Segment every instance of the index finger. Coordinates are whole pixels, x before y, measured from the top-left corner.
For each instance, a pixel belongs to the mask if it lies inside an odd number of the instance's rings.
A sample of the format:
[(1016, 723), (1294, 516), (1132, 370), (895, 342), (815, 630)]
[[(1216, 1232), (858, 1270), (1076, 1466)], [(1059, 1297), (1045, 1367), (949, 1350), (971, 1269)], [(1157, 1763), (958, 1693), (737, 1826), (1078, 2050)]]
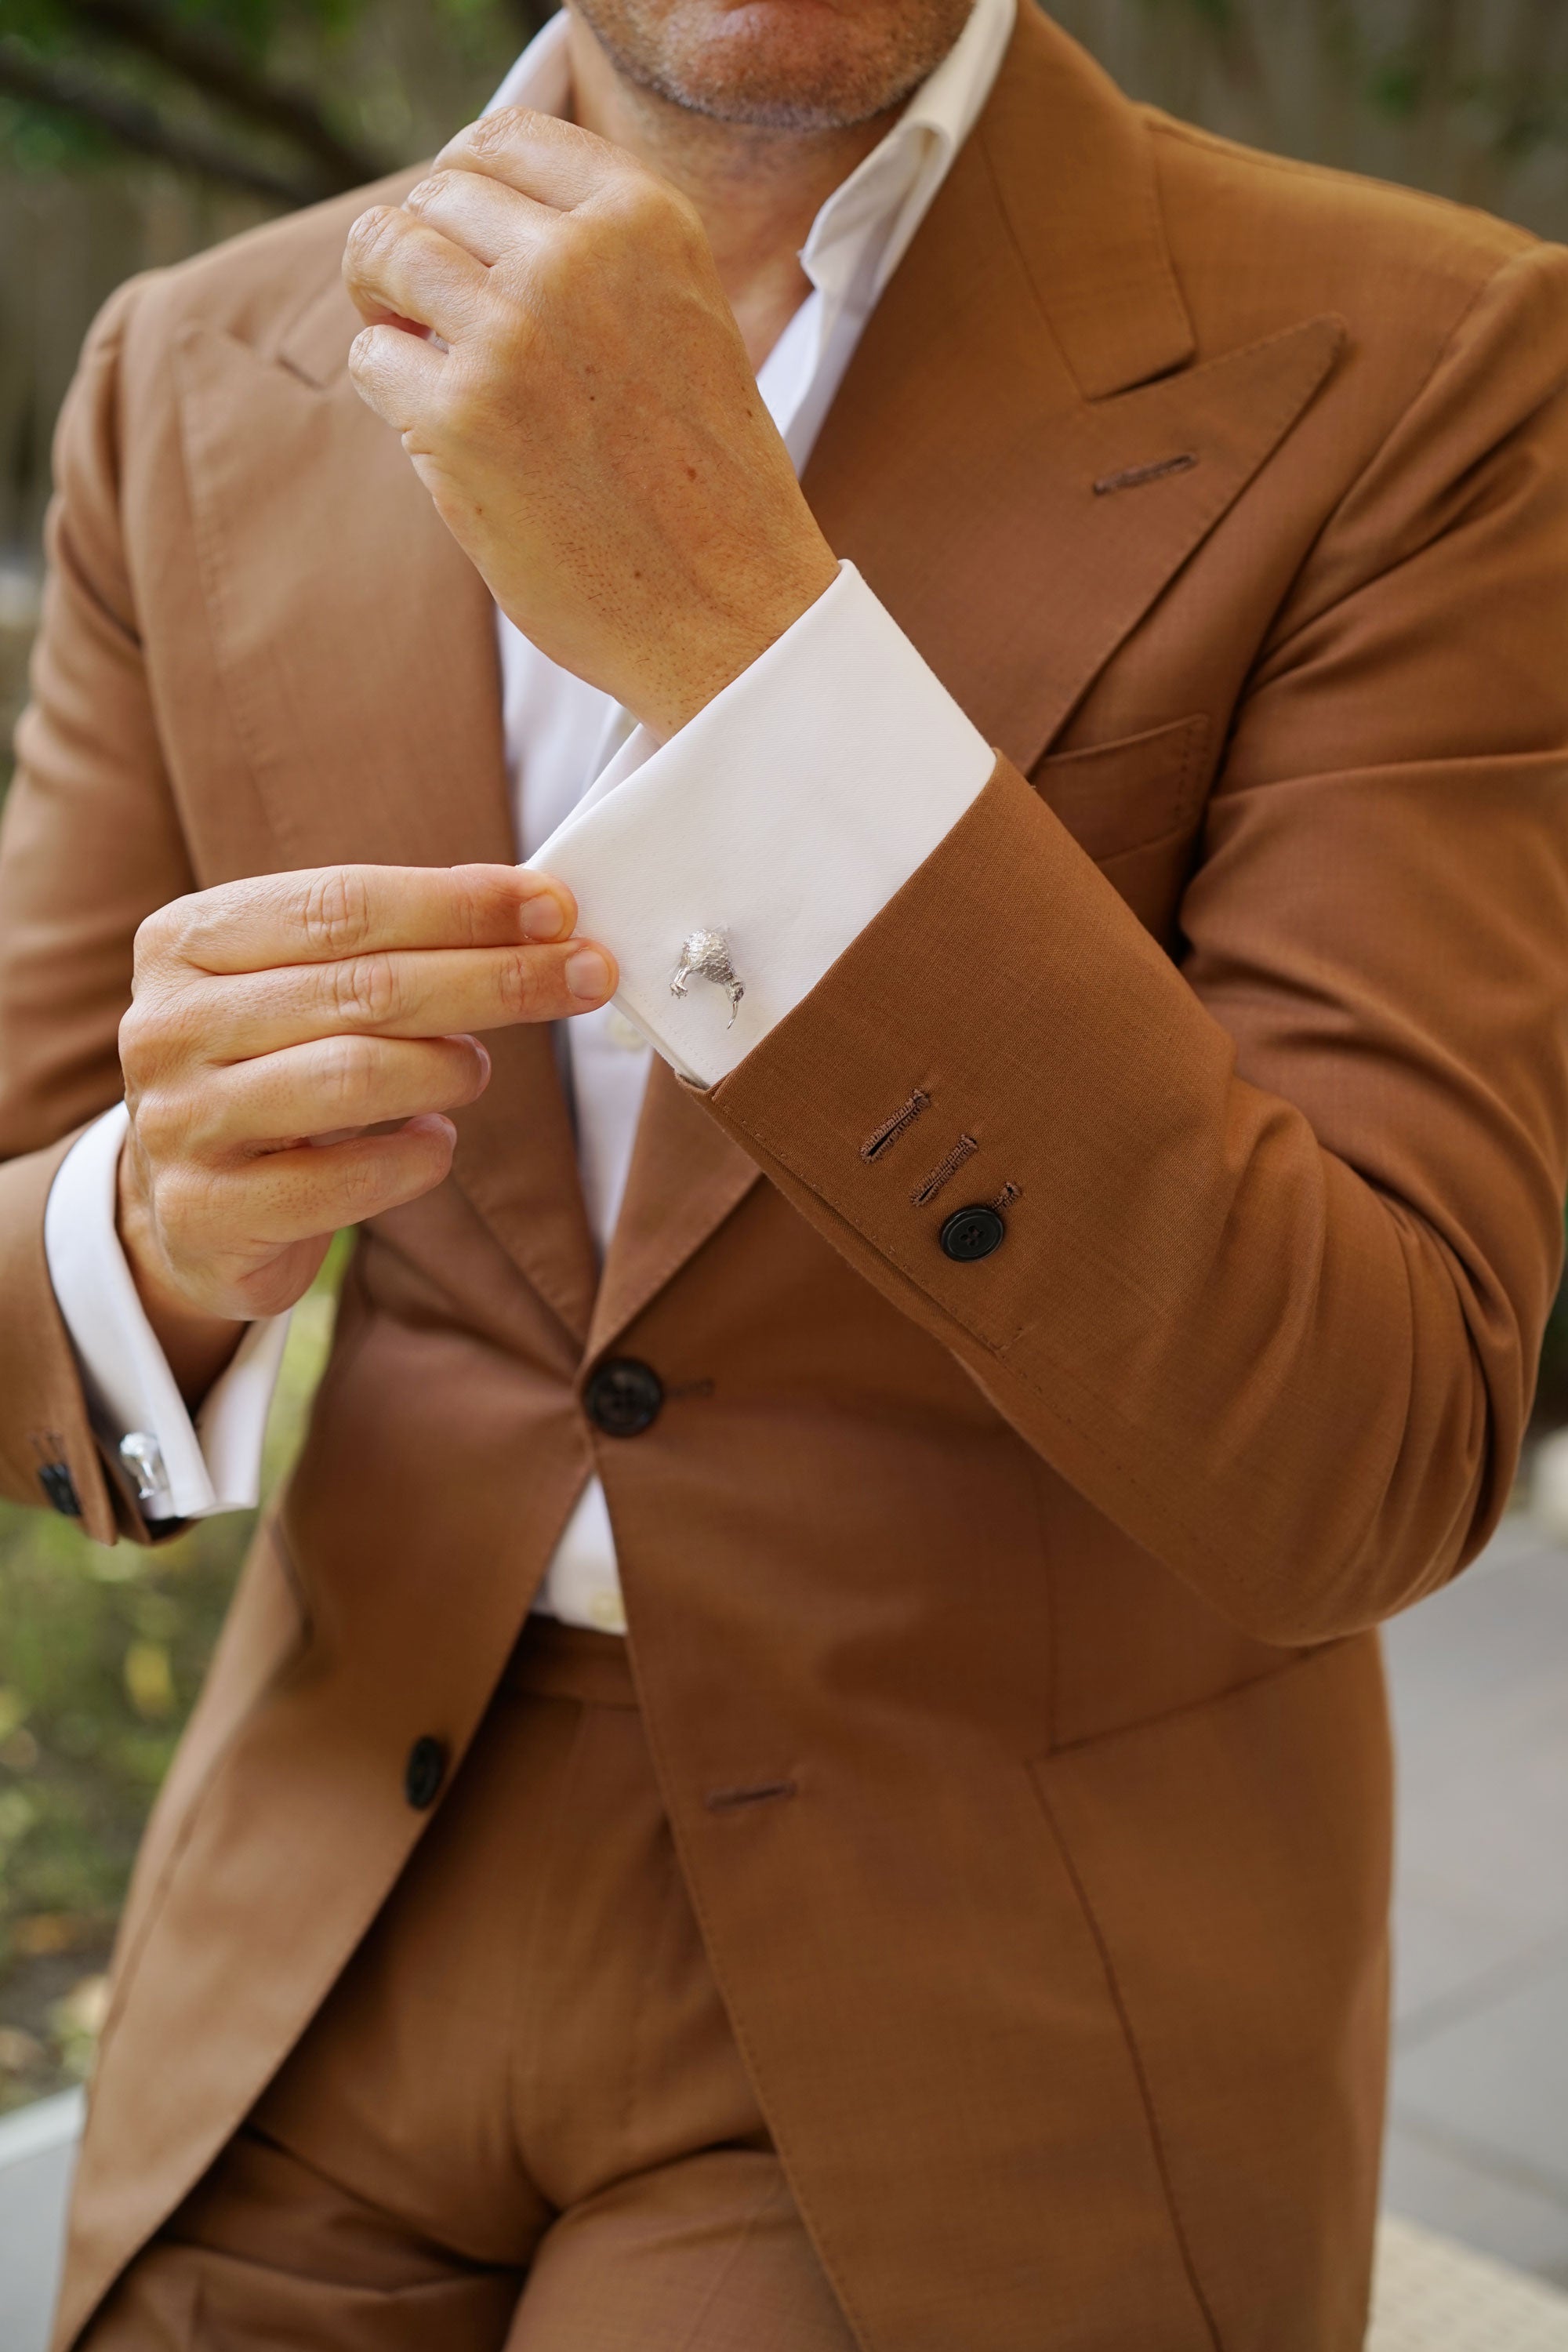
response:
[(499, 180), (518, 193), (559, 210), (570, 211), (599, 192), (608, 180), (634, 173), (651, 178), (629, 155), (592, 131), (522, 107), (508, 107), (479, 118), (447, 142), (436, 160), (436, 171), (463, 169)]
[(500, 947), (565, 938), (576, 925), (576, 904), (568, 887), (546, 875), (519, 866), (479, 864), (443, 868), (343, 864), (222, 885), (175, 902), (143, 925), (142, 950), (208, 974), (238, 974), (395, 950)]

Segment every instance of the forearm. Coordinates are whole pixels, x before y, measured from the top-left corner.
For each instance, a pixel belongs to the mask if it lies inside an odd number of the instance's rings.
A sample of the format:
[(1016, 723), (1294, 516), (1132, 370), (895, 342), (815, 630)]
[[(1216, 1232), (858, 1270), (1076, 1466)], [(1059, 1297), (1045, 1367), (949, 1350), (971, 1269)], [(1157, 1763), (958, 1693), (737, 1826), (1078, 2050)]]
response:
[[(705, 1099), (713, 1113), (858, 1269), (961, 1356), (1027, 1442), (1107, 1516), (1255, 1634), (1285, 1642), (1330, 1638), (1385, 1615), (1453, 1571), (1500, 1510), (1522, 1423), (1531, 1335), (1493, 1328), (1489, 1366), (1477, 1349), (1456, 1261), (1433, 1232), (1323, 1147), (1303, 1110), (1237, 1077), (1235, 1045), (1037, 796), (1005, 764), (979, 803), (810, 999)], [(941, 1233), (954, 1208), (1008, 1192), (1002, 1245), (967, 1264), (944, 1255)], [(894, 1144), (868, 1160), (864, 1147), (886, 1118), (918, 1094), (927, 1105)], [(1554, 1205), (1544, 1182), (1532, 1210), (1544, 1291)], [(987, 976), (983, 1003), (955, 981), (981, 936)], [(961, 1139), (973, 1142), (949, 1180), (932, 1181)]]

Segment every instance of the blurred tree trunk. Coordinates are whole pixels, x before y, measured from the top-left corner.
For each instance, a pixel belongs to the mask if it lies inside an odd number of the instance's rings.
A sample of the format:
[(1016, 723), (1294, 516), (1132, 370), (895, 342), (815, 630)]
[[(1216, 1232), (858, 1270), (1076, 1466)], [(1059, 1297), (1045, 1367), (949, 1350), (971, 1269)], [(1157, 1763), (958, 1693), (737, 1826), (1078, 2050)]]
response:
[[(0, 37), (0, 781), (3, 784), (27, 597), (22, 572), (34, 562), (47, 484), (49, 433), (84, 334), (100, 303), (129, 274), (171, 263), (289, 207), (430, 152), (478, 110), (549, 7), (531, 0), (365, 0), (361, 11), (312, 0), (280, 16), (271, 49), (252, 56), (226, 29), (225, 0), (208, 0), (205, 14), (169, 0), (63, 0), (59, 23), (93, 28), (116, 46), (24, 47), (12, 34)], [(58, 105), (15, 105), (20, 82)], [(7, 113), (5, 60), (13, 67)]]

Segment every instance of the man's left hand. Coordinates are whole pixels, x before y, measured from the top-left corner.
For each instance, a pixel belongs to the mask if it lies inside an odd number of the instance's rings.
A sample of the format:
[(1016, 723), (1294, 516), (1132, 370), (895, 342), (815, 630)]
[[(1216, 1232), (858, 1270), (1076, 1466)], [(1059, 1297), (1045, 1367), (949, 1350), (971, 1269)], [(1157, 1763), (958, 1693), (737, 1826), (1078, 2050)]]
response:
[(361, 396), (396, 430), (445, 520), (517, 627), (554, 661), (615, 697), (661, 738), (673, 733), (784, 631), (831, 583), (837, 569), (761, 397), (697, 211), (676, 189), (593, 133), (517, 108), (489, 116), (454, 139), (401, 206), (368, 210), (351, 231), (344, 263), (346, 284), (367, 325), (353, 345), (351, 373)]

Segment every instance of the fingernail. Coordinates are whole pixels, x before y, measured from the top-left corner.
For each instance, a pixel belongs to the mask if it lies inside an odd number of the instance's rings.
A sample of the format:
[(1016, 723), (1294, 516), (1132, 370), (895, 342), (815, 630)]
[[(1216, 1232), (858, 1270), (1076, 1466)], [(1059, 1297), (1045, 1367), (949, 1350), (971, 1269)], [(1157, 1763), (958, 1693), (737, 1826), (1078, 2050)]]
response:
[(563, 914), (558, 902), (552, 894), (546, 892), (528, 899), (521, 909), (521, 927), (524, 939), (537, 942), (552, 941), (561, 937), (563, 927)]
[(605, 959), (596, 949), (585, 948), (575, 951), (567, 961), (564, 975), (569, 992), (585, 1002), (596, 1003), (605, 998), (610, 987), (610, 973)]

